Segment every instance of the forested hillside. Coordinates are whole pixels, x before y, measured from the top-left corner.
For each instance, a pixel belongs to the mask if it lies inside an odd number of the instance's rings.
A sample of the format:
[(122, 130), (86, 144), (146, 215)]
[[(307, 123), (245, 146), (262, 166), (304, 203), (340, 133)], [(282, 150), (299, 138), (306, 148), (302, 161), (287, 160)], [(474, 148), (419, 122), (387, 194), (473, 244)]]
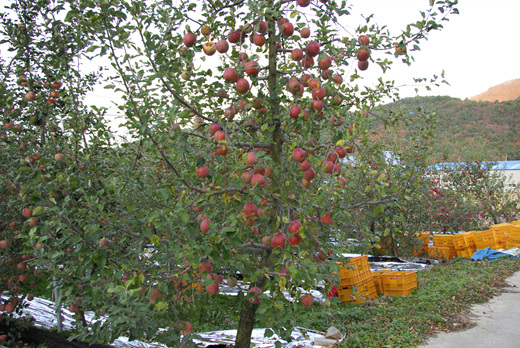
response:
[[(425, 112), (435, 112), (437, 116), (436, 138), (432, 141), (433, 161), (456, 161), (464, 159), (470, 159), (474, 157), (480, 160), (508, 160), (520, 160), (520, 98), (511, 101), (499, 102), (488, 102), (464, 100), (443, 96), (423, 97), (407, 98), (394, 103), (382, 106), (391, 110), (398, 108), (405, 108), (414, 113), (418, 106), (423, 108)], [(408, 127), (414, 127), (415, 123), (411, 123)]]

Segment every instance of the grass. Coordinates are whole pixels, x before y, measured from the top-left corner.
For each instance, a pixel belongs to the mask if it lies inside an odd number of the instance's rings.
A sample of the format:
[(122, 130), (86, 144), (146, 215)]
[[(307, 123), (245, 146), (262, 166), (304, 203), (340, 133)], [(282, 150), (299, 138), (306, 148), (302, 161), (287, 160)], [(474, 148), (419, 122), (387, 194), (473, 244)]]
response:
[[(440, 331), (454, 331), (470, 327), (471, 323), (466, 319), (464, 314), (472, 304), (485, 302), (498, 293), (505, 284), (505, 279), (520, 269), (520, 258), (500, 259), (490, 262), (475, 262), (468, 259), (457, 258), (417, 273), (418, 288), (406, 297), (380, 296), (362, 303), (341, 304), (338, 298), (328, 306), (316, 302), (310, 307), (304, 307), (298, 303), (289, 303), (274, 317), (268, 308), (265, 314), (259, 317), (255, 326), (259, 328), (298, 326), (319, 331), (326, 331), (331, 325), (336, 327), (347, 336), (342, 345), (346, 347), (414, 347), (422, 343), (427, 337)], [(240, 305), (242, 298), (236, 296), (208, 295), (186, 307), (185, 313), (179, 313), (182, 320), (190, 320), (197, 332), (202, 332), (235, 329), (238, 325)], [(162, 335), (166, 339), (167, 332)], [(163, 341), (158, 336), (157, 341)]]
[[(475, 262), (468, 259), (459, 258), (434, 266), (430, 269), (418, 273), (418, 289), (406, 297), (381, 296), (363, 303), (341, 304), (338, 299), (330, 307), (316, 303), (310, 309), (297, 304), (287, 304), (290, 315), (287, 319), (282, 318), (278, 323), (289, 323), (291, 318), (293, 324), (310, 329), (324, 331), (330, 326), (334, 326), (347, 335), (343, 346), (354, 347), (414, 347), (422, 343), (426, 337), (440, 331), (452, 331), (470, 327), (471, 323), (465, 319), (464, 314), (472, 304), (485, 302), (498, 293), (505, 284), (505, 279), (520, 269), (520, 259), (501, 259), (490, 262)], [(240, 298), (226, 296), (213, 296), (211, 301), (218, 301), (218, 310), (208, 311), (208, 307), (202, 303), (200, 308), (191, 308), (191, 319), (198, 332), (237, 328)], [(269, 327), (273, 323), (266, 319), (260, 319), (255, 327)]]

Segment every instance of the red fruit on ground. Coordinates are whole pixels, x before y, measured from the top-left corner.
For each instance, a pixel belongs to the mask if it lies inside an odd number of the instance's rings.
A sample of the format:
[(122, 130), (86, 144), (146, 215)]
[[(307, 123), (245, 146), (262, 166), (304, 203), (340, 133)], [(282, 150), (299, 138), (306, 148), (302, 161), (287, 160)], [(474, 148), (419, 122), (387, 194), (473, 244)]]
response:
[(300, 301), (304, 307), (308, 307), (312, 305), (314, 301), (314, 298), (312, 296), (308, 295), (305, 295), (301, 297)]

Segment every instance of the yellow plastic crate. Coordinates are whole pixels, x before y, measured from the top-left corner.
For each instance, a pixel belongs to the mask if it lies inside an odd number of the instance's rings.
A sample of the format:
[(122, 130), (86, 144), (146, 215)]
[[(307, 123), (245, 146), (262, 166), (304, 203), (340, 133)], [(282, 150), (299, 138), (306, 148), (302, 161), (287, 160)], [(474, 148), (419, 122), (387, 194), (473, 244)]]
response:
[(471, 234), (470, 232), (463, 232), (465, 233), (460, 233), (453, 236), (453, 247), (456, 249), (464, 249), (468, 247), (467, 241), (469, 239), (464, 237), (466, 236), (464, 235)]
[(367, 255), (361, 255), (363, 256), (355, 257), (351, 258), (349, 262), (345, 264), (339, 263), (341, 267), (339, 272), (340, 280), (340, 286), (342, 287), (351, 285), (367, 279), (372, 277), (369, 264)]
[(454, 235), (446, 234), (434, 234), (432, 238), (434, 246), (441, 247), (454, 247), (454, 241), (453, 239)]
[(512, 225), (509, 232), (507, 240), (512, 241), (520, 241), (520, 224), (518, 225)]
[(474, 235), (475, 245), (477, 249), (477, 250), (484, 249), (488, 247), (492, 249), (499, 249), (499, 248), (495, 240), (495, 237), (493, 231), (489, 230), (485, 230), (487, 231), (475, 232)]
[(520, 220), (515, 221), (511, 222), (511, 225), (516, 226), (520, 226)]
[(389, 272), (391, 272), (391, 270), (379, 270), (381, 271), (376, 271), (372, 272), (372, 274), (374, 281), (376, 289), (377, 294), (383, 294), (383, 280), (381, 276), (383, 274)]
[(445, 260), (449, 259), (449, 248), (440, 247), (434, 246), (429, 246), (428, 249), (428, 257), (432, 259), (441, 260)]
[(392, 296), (407, 296), (411, 293), (413, 289), (417, 288), (417, 277), (416, 272), (410, 271), (398, 271), (394, 272), (388, 272), (381, 275), (383, 282), (383, 293)]
[(519, 247), (520, 249), (520, 241), (515, 241), (509, 240), (505, 242), (505, 249), (511, 249), (509, 248)]
[(377, 293), (375, 284), (372, 277), (354, 284), (347, 286), (338, 288), (338, 294), (340, 299), (343, 303), (352, 302), (362, 302), (368, 299), (377, 297)]
[(469, 248), (465, 248), (467, 249), (463, 249), (457, 250), (457, 256), (465, 258), (471, 258), (473, 255), (475, 251)]

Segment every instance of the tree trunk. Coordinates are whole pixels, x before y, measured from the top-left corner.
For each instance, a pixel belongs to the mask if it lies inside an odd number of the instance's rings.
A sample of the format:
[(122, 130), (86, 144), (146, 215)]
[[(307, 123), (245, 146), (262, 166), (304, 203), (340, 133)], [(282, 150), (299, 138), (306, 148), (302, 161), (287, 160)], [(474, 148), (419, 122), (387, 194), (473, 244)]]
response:
[(254, 304), (250, 303), (247, 299), (244, 299), (242, 303), (242, 308), (240, 316), (235, 344), (235, 348), (250, 348), (252, 331), (254, 327), (256, 314), (259, 304)]

